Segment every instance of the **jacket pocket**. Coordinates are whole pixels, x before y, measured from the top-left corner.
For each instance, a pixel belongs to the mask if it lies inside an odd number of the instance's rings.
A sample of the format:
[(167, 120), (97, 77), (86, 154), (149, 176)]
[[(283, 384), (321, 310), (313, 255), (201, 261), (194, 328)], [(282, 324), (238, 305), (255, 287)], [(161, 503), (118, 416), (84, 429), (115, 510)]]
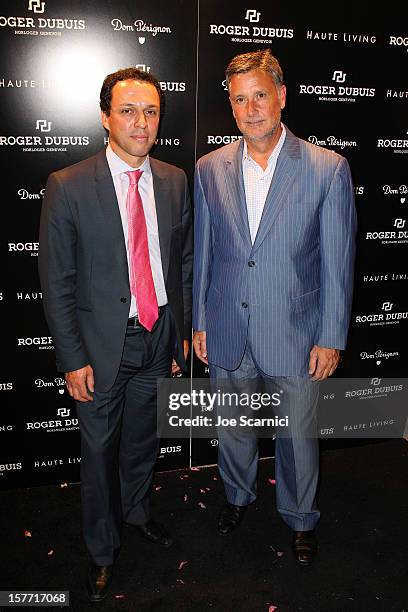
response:
[(291, 299), (291, 308), (293, 312), (302, 312), (310, 309), (314, 307), (318, 308), (320, 297), (320, 288)]

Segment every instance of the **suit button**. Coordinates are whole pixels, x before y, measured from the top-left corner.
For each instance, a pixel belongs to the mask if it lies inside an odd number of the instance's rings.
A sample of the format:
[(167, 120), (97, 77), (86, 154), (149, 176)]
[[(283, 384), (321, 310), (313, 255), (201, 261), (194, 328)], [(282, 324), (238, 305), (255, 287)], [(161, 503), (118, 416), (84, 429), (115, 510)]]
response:
[(248, 266), (250, 267), (254, 267), (256, 265), (255, 261), (251, 260), (248, 262)]
[(245, 302), (244, 302), (240, 305), (244, 308), (247, 308), (248, 306), (249, 305)]
[(125, 297), (121, 297), (120, 300), (122, 303), (126, 303), (127, 302), (127, 298)]

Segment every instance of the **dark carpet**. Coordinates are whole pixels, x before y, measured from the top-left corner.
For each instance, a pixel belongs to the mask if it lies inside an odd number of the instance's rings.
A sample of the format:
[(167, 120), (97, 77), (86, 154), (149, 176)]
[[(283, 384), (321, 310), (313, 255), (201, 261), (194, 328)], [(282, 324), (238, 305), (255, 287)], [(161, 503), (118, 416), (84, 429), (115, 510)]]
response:
[(90, 609), (145, 612), (156, 611), (272, 611), (274, 605), (278, 612), (337, 612), (408, 611), (408, 502), (407, 469), (408, 443), (403, 440), (370, 441), (351, 447), (323, 448), (319, 505), (322, 515), (318, 530), (320, 550), (315, 566), (301, 569), (295, 565), (290, 548), (290, 532), (276, 513), (274, 501), (274, 463), (270, 460), (260, 461), (258, 500), (249, 509), (240, 528), (228, 537), (218, 536), (215, 525), (218, 512), (224, 501), (223, 489), (216, 468), (156, 474), (152, 505), (154, 517), (165, 524), (176, 540), (172, 548), (162, 549), (142, 540), (129, 526), (124, 531), (122, 551), (115, 567), (112, 595), (100, 604), (87, 604), (84, 588), (87, 558), (80, 535), (80, 493), (78, 485), (14, 490), (0, 493), (1, 545), (0, 586), (2, 590), (70, 590), (71, 610), (81, 611)]

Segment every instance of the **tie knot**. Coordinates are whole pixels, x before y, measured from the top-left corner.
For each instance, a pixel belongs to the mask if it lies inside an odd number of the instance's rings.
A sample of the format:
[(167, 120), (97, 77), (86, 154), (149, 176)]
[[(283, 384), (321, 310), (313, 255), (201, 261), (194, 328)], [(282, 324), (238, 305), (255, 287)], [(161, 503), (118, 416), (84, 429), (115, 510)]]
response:
[(143, 172), (143, 171), (136, 169), (138, 170), (131, 171), (127, 171), (126, 174), (128, 175), (130, 183), (130, 185), (137, 185)]

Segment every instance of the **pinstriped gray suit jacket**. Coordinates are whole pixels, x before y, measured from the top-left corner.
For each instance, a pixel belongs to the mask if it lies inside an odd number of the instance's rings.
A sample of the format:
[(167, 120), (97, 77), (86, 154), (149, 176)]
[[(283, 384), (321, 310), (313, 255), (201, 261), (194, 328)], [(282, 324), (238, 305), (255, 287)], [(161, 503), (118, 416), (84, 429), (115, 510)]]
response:
[(313, 345), (341, 349), (345, 348), (352, 301), (356, 219), (353, 188), (347, 160), (335, 153), (296, 138), (287, 128), (287, 135), (279, 157), (255, 241), (251, 244), (242, 171), (243, 141), (235, 142), (210, 153), (198, 161), (195, 180), (195, 258), (193, 316), (194, 329), (207, 331), (207, 349), (210, 363), (232, 371), (239, 366), (248, 339), (256, 362), (266, 374), (278, 376), (308, 376), (309, 353)]

